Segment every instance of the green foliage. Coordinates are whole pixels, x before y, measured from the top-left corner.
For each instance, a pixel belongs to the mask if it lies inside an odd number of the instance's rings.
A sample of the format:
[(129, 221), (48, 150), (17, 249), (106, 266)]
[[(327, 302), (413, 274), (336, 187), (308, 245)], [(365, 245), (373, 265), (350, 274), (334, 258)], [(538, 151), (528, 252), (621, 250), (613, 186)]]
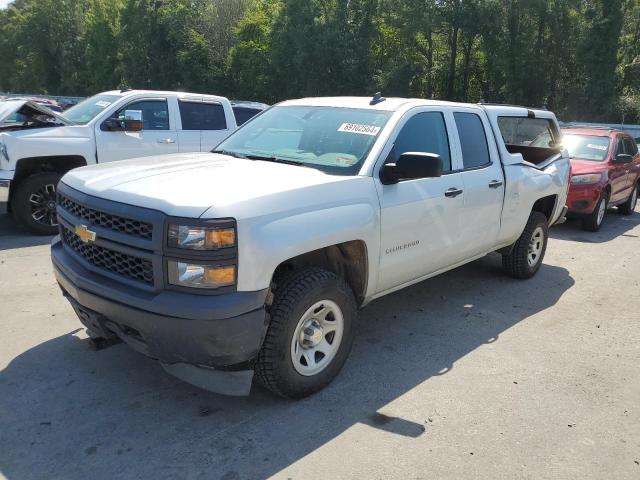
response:
[(379, 89), (385, 94), (475, 102), (481, 100), (550, 107), (569, 120), (640, 121), (640, 0), (88, 0), (86, 0), (17, 0), (0, 14), (0, 90), (84, 95), (119, 87), (189, 90), (273, 102), (286, 98), (317, 95), (370, 95)]

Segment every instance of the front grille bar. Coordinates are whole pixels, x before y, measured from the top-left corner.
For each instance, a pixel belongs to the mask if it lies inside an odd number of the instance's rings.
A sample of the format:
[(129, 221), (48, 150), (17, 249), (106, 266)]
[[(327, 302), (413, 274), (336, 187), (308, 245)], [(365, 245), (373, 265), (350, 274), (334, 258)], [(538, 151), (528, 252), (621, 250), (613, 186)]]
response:
[(91, 224), (146, 240), (152, 240), (153, 226), (151, 223), (123, 217), (118, 215), (108, 213), (81, 205), (68, 197), (59, 193), (58, 196), (58, 203), (62, 208), (73, 215), (86, 221)]
[(68, 247), (89, 263), (99, 268), (124, 277), (133, 280), (152, 286), (154, 282), (154, 274), (152, 261), (106, 248), (98, 245), (83, 242), (76, 234), (61, 223), (60, 226), (62, 240)]

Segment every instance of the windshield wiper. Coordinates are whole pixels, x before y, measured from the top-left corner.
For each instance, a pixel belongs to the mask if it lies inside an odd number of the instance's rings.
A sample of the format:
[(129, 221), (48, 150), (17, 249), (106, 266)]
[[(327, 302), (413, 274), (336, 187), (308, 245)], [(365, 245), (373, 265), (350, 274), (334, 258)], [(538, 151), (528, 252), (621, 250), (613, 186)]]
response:
[(227, 150), (219, 149), (215, 149), (210, 152), (212, 153), (217, 153), (226, 155), (231, 156), (236, 158), (240, 158), (244, 159), (248, 158), (248, 157), (242, 154), (235, 152)]
[(253, 160), (267, 161), (269, 162), (280, 163), (299, 166), (308, 166), (304, 162), (293, 160), (281, 158), (273, 156), (266, 156), (251, 154), (249, 154), (244, 157)]
[(213, 153), (218, 153), (235, 157), (236, 158), (264, 161), (300, 166), (309, 166), (303, 162), (272, 156), (263, 155), (255, 154), (242, 154), (232, 151), (221, 149), (215, 149), (210, 152)]

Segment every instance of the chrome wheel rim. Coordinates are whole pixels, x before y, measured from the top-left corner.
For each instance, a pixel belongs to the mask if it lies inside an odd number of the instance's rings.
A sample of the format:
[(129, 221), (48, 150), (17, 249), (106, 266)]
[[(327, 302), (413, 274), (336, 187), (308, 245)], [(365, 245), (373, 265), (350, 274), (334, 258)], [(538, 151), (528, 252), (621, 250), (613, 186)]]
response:
[(537, 227), (534, 231), (529, 242), (528, 249), (527, 260), (530, 267), (534, 267), (540, 260), (544, 244), (544, 231), (542, 227)]
[(29, 201), (31, 209), (31, 217), (36, 223), (53, 227), (57, 226), (58, 224), (56, 212), (56, 186), (53, 184), (44, 184), (29, 196)]
[(309, 376), (315, 375), (327, 368), (337, 353), (343, 336), (344, 326), (344, 318), (340, 307), (334, 302), (330, 300), (322, 300), (313, 304), (302, 316), (295, 329), (291, 344), (291, 357), (294, 368), (300, 375)]
[(599, 204), (598, 209), (597, 220), (597, 224), (600, 225), (603, 221), (606, 210), (606, 200), (602, 199)]

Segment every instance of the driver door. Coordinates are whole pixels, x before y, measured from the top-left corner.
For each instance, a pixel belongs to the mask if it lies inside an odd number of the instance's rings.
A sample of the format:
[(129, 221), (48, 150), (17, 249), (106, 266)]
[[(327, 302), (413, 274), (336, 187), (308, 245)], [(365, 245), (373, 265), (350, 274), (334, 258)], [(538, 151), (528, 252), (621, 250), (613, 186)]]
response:
[(130, 103), (116, 112), (111, 118), (124, 118), (125, 110), (136, 110), (142, 112), (143, 130), (138, 132), (112, 131), (107, 130), (104, 122), (96, 126), (96, 143), (98, 162), (107, 162), (152, 155), (162, 155), (178, 152), (177, 132), (170, 118), (167, 99), (161, 98), (137, 100)]
[(441, 156), (443, 163), (443, 173), (442, 177), (408, 180), (389, 185), (382, 184), (378, 177), (377, 182), (381, 205), (381, 241), (380, 264), (377, 293), (390, 290), (412, 281), (436, 272), (461, 261), (458, 245), (461, 230), (459, 221), (464, 199), (463, 182), (459, 169), (459, 159), (453, 153), (447, 132), (452, 130), (452, 118), (449, 110), (424, 107), (409, 111), (399, 124), (386, 162), (394, 162), (402, 153), (409, 152), (435, 153)]

